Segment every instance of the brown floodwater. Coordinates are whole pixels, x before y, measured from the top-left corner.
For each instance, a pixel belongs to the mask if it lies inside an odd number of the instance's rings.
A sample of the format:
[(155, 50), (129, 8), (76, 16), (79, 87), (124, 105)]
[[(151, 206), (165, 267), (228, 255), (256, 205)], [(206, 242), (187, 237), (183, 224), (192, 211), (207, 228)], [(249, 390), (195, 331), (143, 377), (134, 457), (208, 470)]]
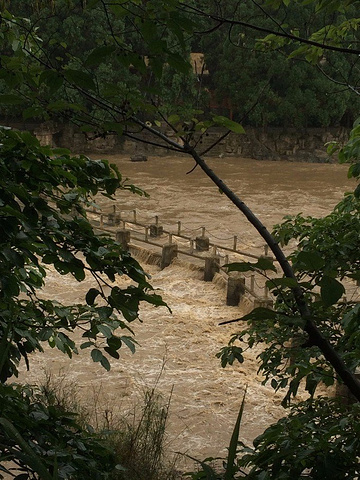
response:
[[(225, 292), (220, 282), (203, 282), (198, 268), (177, 260), (173, 265), (161, 271), (156, 266), (142, 265), (152, 276), (151, 281), (156, 291), (162, 295), (172, 310), (171, 315), (165, 307), (157, 309), (146, 305), (141, 308), (142, 323), (133, 324), (139, 346), (134, 355), (124, 349), (119, 361), (112, 361), (111, 372), (106, 372), (90, 360), (88, 352), (84, 351), (70, 360), (57, 351), (47, 348), (44, 354), (35, 355), (30, 359), (31, 369), (29, 373), (23, 369), (19, 380), (34, 383), (43, 377), (44, 370), (55, 373), (62, 371), (79, 389), (81, 397), (90, 405), (101, 389), (103, 401), (115, 411), (130, 412), (144, 390), (156, 387), (166, 399), (172, 396), (168, 429), (169, 450), (182, 452), (198, 458), (223, 455), (230, 438), (245, 387), (247, 392), (241, 439), (249, 442), (283, 414), (280, 404), (283, 395), (274, 393), (270, 387), (261, 385), (261, 378), (257, 373), (257, 350), (247, 352), (245, 363), (222, 369), (215, 355), (237, 328), (231, 325), (218, 326), (221, 321), (239, 317), (244, 311), (243, 307), (225, 307)], [(166, 229), (175, 231), (179, 220), (185, 233), (194, 234), (203, 226), (212, 238), (231, 246), (234, 234), (239, 238), (238, 248), (261, 253), (263, 242), (237, 209), (212, 185), (199, 168), (188, 174), (194, 163), (184, 157), (151, 157), (147, 162), (132, 163), (127, 156), (103, 156), (117, 164), (123, 175), (148, 192), (149, 198), (139, 197), (123, 191), (116, 196), (117, 209), (131, 216), (131, 211), (136, 209), (138, 222), (151, 223), (157, 214), (160, 222)], [(209, 163), (219, 175), (259, 216), (268, 228), (280, 221), (284, 215), (300, 213), (317, 216), (326, 215), (354, 185), (346, 176), (346, 167), (335, 164), (310, 164), (260, 161), (230, 157), (209, 159)], [(91, 283), (90, 277), (83, 285), (50, 271), (44, 295), (62, 302), (81, 302)], [(111, 208), (110, 201), (103, 197), (97, 201), (108, 212)], [(118, 279), (119, 285), (126, 284), (126, 279)]]

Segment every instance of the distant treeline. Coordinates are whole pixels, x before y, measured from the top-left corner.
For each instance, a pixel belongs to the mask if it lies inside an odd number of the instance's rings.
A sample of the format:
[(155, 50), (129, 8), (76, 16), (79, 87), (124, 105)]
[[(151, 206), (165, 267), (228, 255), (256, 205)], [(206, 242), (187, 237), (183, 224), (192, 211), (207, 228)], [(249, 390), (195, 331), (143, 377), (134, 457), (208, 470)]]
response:
[[(339, 52), (326, 52), (315, 68), (310, 59), (288, 58), (285, 45), (281, 51), (262, 49), (256, 31), (234, 26), (230, 31), (221, 25), (212, 32), (201, 33), (201, 19), (197, 35), (184, 39), (189, 52), (199, 52), (197, 58), (204, 58), (190, 72), (180, 71), (170, 64), (165, 67), (160, 79), (153, 79), (147, 68), (147, 52), (140, 38), (126, 19), (115, 17), (111, 20), (112, 28), (128, 47), (114, 60), (113, 56), (107, 56), (107, 37), (115, 32), (109, 32), (109, 21), (101, 8), (82, 11), (82, 1), (58, 0), (53, 5), (39, 10), (20, 0), (12, 0), (12, 11), (20, 16), (30, 17), (35, 21), (44, 57), (52, 62), (57, 69), (60, 64), (66, 68), (78, 68), (73, 59), (80, 55), (87, 59), (87, 70), (96, 73), (96, 81), (106, 83), (111, 97), (113, 87), (122, 92), (119, 103), (133, 102), (133, 89), (140, 86), (146, 95), (151, 94), (162, 107), (165, 114), (179, 113), (183, 116), (195, 109), (227, 116), (244, 124), (257, 127), (304, 127), (351, 126), (360, 110), (360, 97), (350, 96), (349, 84), (356, 85), (359, 80), (358, 66)], [(274, 11), (271, 18), (259, 15), (259, 9), (250, 1), (241, 2), (230, 0), (222, 3), (223, 14), (229, 16), (236, 9), (243, 19), (263, 27), (271, 27), (273, 22), (284, 23), (284, 13), (280, 7)], [(55, 101), (49, 107), (49, 119), (66, 104), (84, 102), (74, 93), (73, 97), (60, 86), (55, 75), (52, 88), (49, 78), (39, 78), (46, 89), (53, 88)], [(292, 2), (285, 8), (289, 24), (298, 26), (299, 35), (306, 36), (309, 6)], [(36, 118), (36, 113), (31, 104), (27, 105), (25, 96), (19, 105), (2, 106), (0, 112), (2, 116)], [(319, 28), (326, 23), (321, 14), (313, 14), (313, 23)], [(87, 57), (93, 48), (103, 46), (103, 57)], [(202, 0), (195, 2), (196, 6), (205, 10), (213, 3)], [(6, 94), (8, 79), (0, 80), (0, 94)], [(11, 82), (19, 85), (20, 96), (23, 78), (14, 77)], [(333, 23), (342, 21), (341, 14), (334, 14)], [(92, 114), (97, 115), (96, 106), (91, 106)], [(144, 119), (152, 121), (150, 110)], [(161, 95), (155, 94), (158, 86)]]

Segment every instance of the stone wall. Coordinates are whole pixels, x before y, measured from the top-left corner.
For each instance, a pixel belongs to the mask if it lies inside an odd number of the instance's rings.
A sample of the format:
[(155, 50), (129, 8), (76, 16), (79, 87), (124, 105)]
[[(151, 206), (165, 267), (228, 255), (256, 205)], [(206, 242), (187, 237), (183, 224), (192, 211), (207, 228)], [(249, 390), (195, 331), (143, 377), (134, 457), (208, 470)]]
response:
[[(325, 162), (329, 161), (326, 151), (325, 143), (334, 140), (346, 142), (349, 132), (346, 128), (314, 128), (304, 129), (282, 128), (262, 128), (247, 127), (245, 135), (230, 134), (212, 149), (206, 156), (239, 156), (257, 159), (314, 162)], [(163, 149), (146, 143), (132, 141), (125, 137), (119, 137), (115, 135), (91, 139), (91, 136), (87, 137), (82, 133), (67, 125), (43, 124), (19, 124), (12, 124), (15, 128), (27, 129), (34, 132), (42, 143), (60, 147), (66, 147), (76, 153), (88, 153), (92, 152), (132, 155), (136, 153), (148, 155), (168, 155), (173, 153), (167, 149)], [(198, 146), (198, 152), (205, 150), (219, 138), (225, 132), (219, 128), (203, 136)], [(155, 140), (144, 133), (141, 137), (145, 140)], [(171, 131), (170, 135), (174, 135)]]

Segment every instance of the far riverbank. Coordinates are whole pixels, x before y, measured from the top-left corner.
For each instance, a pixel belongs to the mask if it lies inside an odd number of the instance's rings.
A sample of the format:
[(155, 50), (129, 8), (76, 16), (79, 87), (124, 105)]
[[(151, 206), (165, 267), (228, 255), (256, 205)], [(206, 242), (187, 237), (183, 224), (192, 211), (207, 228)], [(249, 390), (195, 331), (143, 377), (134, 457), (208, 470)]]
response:
[[(314, 128), (301, 129), (281, 127), (261, 128), (245, 127), (246, 133), (242, 135), (231, 133), (212, 148), (206, 155), (213, 157), (233, 156), (261, 160), (319, 163), (330, 163), (334, 161), (326, 154), (326, 143), (333, 141), (346, 142), (350, 131), (342, 127)], [(157, 147), (145, 142), (155, 140), (145, 132), (137, 135), (142, 138), (142, 142), (132, 140), (126, 137), (110, 134), (104, 137), (92, 138), (77, 130), (74, 126), (51, 122), (45, 123), (19, 122), (7, 122), (3, 120), (2, 123), (23, 130), (34, 132), (42, 144), (57, 147), (67, 148), (74, 152), (122, 155), (130, 155), (139, 154), (153, 156), (162, 156), (172, 154), (168, 149)], [(199, 153), (206, 150), (225, 134), (226, 130), (215, 127), (205, 134), (199, 142), (197, 149)], [(176, 141), (173, 132), (163, 132)]]

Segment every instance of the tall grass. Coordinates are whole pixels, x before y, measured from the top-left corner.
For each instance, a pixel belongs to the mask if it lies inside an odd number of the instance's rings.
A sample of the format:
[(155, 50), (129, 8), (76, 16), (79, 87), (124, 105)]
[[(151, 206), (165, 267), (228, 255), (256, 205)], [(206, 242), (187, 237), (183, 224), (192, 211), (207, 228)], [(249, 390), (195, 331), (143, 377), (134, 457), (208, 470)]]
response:
[(116, 406), (106, 406), (99, 400), (100, 394), (100, 388), (93, 394), (93, 398), (87, 399), (85, 404), (80, 398), (78, 389), (75, 384), (68, 379), (64, 373), (55, 376), (45, 372), (44, 380), (39, 387), (44, 403), (69, 412), (74, 412), (78, 417), (78, 423), (85, 428), (90, 428), (108, 445), (115, 455), (119, 468), (112, 473), (111, 480), (177, 480), (181, 478), (181, 474), (175, 469), (175, 457), (170, 460), (170, 456), (165, 447), (166, 439), (166, 429), (169, 412), (171, 396), (167, 401), (153, 388), (144, 392), (141, 402), (135, 405), (130, 415), (115, 411)]

